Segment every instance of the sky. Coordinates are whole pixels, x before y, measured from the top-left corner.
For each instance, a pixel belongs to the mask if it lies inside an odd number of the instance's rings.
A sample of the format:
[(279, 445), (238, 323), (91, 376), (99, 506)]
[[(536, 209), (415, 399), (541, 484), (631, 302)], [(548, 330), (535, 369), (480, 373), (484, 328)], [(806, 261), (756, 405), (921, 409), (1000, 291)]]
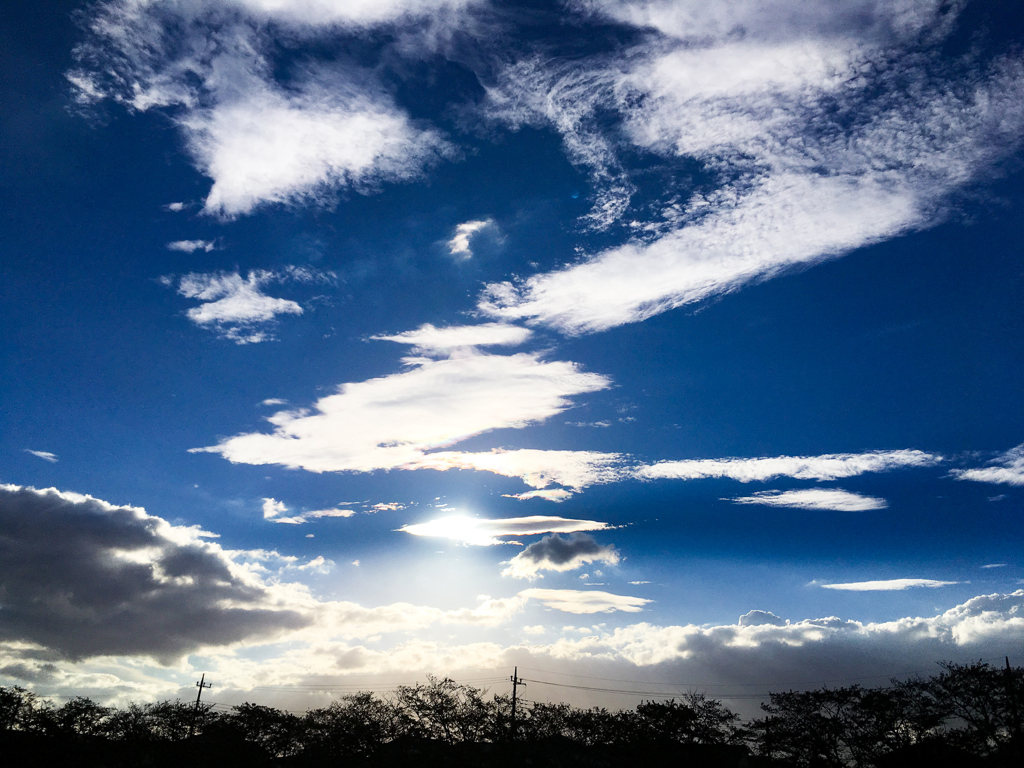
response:
[(199, 674), (212, 682), (211, 701), (308, 709), (356, 689), (385, 691), (435, 674), (505, 694), (514, 666), (527, 681), (527, 700), (618, 707), (696, 689), (751, 715), (767, 691), (931, 674), (940, 660), (1017, 659), (1024, 644), (1024, 271), (1020, 222), (1024, 198), (1024, 11), (998, 0), (562, 0), (100, 0), (5, 5), (0, 20), (0, 684), (115, 703), (193, 696)]

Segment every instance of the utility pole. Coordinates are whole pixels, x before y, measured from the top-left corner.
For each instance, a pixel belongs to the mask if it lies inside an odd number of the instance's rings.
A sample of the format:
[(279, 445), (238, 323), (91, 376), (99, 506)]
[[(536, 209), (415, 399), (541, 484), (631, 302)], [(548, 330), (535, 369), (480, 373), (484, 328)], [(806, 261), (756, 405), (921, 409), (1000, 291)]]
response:
[(201, 695), (204, 688), (212, 688), (212, 684), (205, 684), (205, 673), (203, 673), (200, 681), (195, 684), (199, 689), (193, 711), (193, 713), (188, 736), (191, 739), (194, 733), (195, 726), (199, 711)]
[(512, 692), (511, 723), (511, 729), (513, 741), (517, 736), (516, 712), (517, 696), (517, 685), (526, 685), (521, 678), (518, 678), (518, 671), (517, 667), (514, 667), (514, 674), (510, 678), (513, 685)]

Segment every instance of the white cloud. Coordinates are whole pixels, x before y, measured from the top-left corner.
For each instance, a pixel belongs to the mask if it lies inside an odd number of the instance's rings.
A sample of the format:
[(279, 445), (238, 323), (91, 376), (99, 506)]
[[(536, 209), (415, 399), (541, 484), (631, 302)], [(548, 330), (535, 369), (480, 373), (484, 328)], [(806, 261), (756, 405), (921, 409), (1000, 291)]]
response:
[(181, 130), (197, 166), (214, 181), (204, 206), (205, 212), (229, 217), (251, 212), (258, 205), (272, 203), (329, 202), (338, 188), (369, 192), (382, 182), (406, 180), (420, 176), (423, 168), (450, 152), (448, 145), (436, 130), (416, 124), (394, 104), (371, 70), (347, 70), (339, 65), (308, 60), (285, 75), (273, 70), (277, 44), (268, 30), (288, 26), (288, 39), (321, 38), (347, 26), (364, 26), (432, 16), (449, 27), (460, 23), (465, 2), (327, 2), (284, 3), (273, 0), (235, 0), (231, 2), (136, 2), (132, 0), (111, 0), (91, 6), (87, 21), (91, 38), (76, 49), (80, 67), (67, 75), (83, 104), (110, 98), (136, 110), (165, 109)]
[[(598, 562), (616, 566), (620, 560), (620, 556), (613, 546), (601, 546), (590, 536), (584, 533), (576, 533), (564, 539), (557, 535), (546, 536), (539, 541), (531, 544), (510, 560), (502, 575), (529, 579), (543, 578), (540, 571), (547, 570), (561, 572), (577, 569), (588, 564)], [(594, 575), (598, 577), (604, 574), (597, 570)]]
[(262, 507), (264, 519), (269, 519), (277, 516), (289, 510), (288, 509), (284, 502), (278, 501), (272, 498), (264, 498)]
[(788, 622), (769, 611), (756, 610), (752, 610), (747, 613), (739, 617), (737, 625), (741, 627), (754, 626), (785, 626)]
[[(239, 272), (190, 273), (178, 278), (177, 292), (182, 296), (200, 301), (200, 305), (189, 309), (186, 314), (197, 326), (213, 329), (223, 338), (231, 340), (238, 344), (258, 343), (272, 338), (270, 331), (278, 315), (301, 315), (304, 310), (296, 301), (268, 296), (262, 289), (272, 283), (292, 282), (309, 283), (334, 281), (334, 274), (297, 267), (288, 267), (275, 272), (260, 270), (250, 271), (245, 278)], [(174, 278), (170, 276), (161, 279), (165, 285), (173, 286)], [(272, 400), (263, 404), (273, 404)]]
[(186, 204), (183, 202), (175, 202), (167, 204), (163, 207), (170, 212), (181, 212), (186, 208)]
[(263, 400), (260, 404), (264, 406), (271, 406), (284, 405), (288, 404), (288, 401), (283, 399), (277, 398), (270, 398)]
[(518, 593), (522, 596), (537, 600), (549, 608), (578, 615), (600, 613), (611, 613), (616, 611), (631, 612), (640, 612), (643, 606), (653, 601), (646, 599), (619, 595), (597, 590), (587, 591), (560, 589), (546, 589), (532, 588)]
[(562, 488), (536, 490), (515, 494), (503, 494), (503, 497), (521, 500), (525, 500), (533, 498), (538, 498), (558, 503), (560, 503), (572, 497), (575, 492)]
[(545, 633), (547, 631), (543, 625), (533, 625), (531, 626), (524, 626), (522, 630), (525, 634), (532, 635), (540, 635)]
[(40, 451), (29, 449), (25, 449), (23, 451), (49, 462), (54, 463), (59, 461), (58, 457), (53, 453), (45, 451)]
[[(630, 476), (631, 469), (625, 464), (627, 457), (621, 454), (610, 454), (588, 451), (569, 451), (526, 449), (513, 450), (495, 449), (487, 453), (437, 452), (428, 454), (407, 468), (444, 470), (453, 469), (468, 469), (491, 472), (508, 477), (518, 477), (533, 488), (544, 488), (553, 482), (576, 491), (591, 485), (615, 482)], [(551, 500), (561, 500), (566, 497), (552, 489), (552, 493), (542, 497)]]
[(339, 517), (344, 518), (351, 517), (356, 514), (355, 510), (342, 508), (331, 508), (329, 509), (324, 509), (307, 512), (302, 515), (305, 518)]
[(517, 346), (527, 341), (532, 335), (532, 331), (523, 327), (500, 323), (486, 323), (472, 326), (451, 326), (443, 328), (437, 328), (430, 324), (426, 324), (415, 330), (392, 335), (381, 335), (370, 337), (376, 340), (384, 340), (413, 345), (414, 351), (424, 354), (440, 352), (447, 353), (463, 347), (494, 346)]
[(821, 584), (821, 588), (848, 591), (898, 591), (917, 587), (934, 588), (957, 584), (960, 582), (941, 581), (928, 579), (915, 579), (905, 578), (899, 579), (859, 582), (836, 584)]
[(485, 220), (474, 220), (459, 224), (456, 228), (454, 236), (448, 241), (449, 253), (454, 256), (464, 259), (470, 259), (473, 255), (470, 245), (470, 241), (473, 235), (494, 224), (490, 218)]
[(885, 499), (870, 497), (837, 489), (806, 489), (789, 491), (770, 491), (758, 492), (751, 496), (734, 498), (733, 502), (739, 504), (754, 504), (777, 507), (784, 507), (802, 509), (815, 509), (854, 512), (885, 509), (888, 505)]
[(227, 2), (246, 9), (261, 17), (315, 27), (342, 25), (370, 26), (396, 21), (406, 17), (426, 16), (449, 10), (457, 10), (473, 4), (480, 0), (346, 0), (342, 3), (335, 0), (305, 0), (301, 2), (289, 2), (285, 0), (227, 0)]
[(166, 247), (170, 250), (191, 253), (200, 250), (206, 252), (212, 252), (216, 247), (215, 241), (199, 240), (181, 240), (167, 243)]
[(721, 13), (717, 4), (600, 4), (617, 19), (665, 29), (667, 36), (622, 54), (557, 65), (541, 60), (516, 62), (490, 91), (491, 115), (515, 124), (544, 121), (561, 132), (573, 159), (606, 173), (609, 188), (623, 186), (613, 139), (598, 127), (597, 113), (618, 112), (621, 132), (633, 146), (670, 158), (694, 158), (718, 177), (717, 192), (663, 203), (664, 221), (637, 225), (638, 238), (561, 269), (512, 282), (490, 284), (480, 298), (479, 309), (493, 317), (547, 325), (570, 335), (599, 331), (736, 290), (745, 285), (937, 222), (945, 198), (984, 172), (1019, 145), (1024, 109), (1019, 62), (999, 58), (985, 71), (962, 71), (956, 83), (932, 75), (933, 60), (921, 54), (922, 35), (948, 30), (938, 3), (923, 3), (897, 14), (889, 4), (867, 2), (853, 4), (809, 3), (777, 13), (779, 3), (729, 3)]
[(466, 545), (485, 546), (518, 543), (504, 540), (509, 537), (528, 536), (554, 532), (561, 533), (602, 530), (610, 528), (608, 523), (548, 516), (533, 516), (499, 519), (486, 519), (463, 516), (449, 516), (424, 523), (406, 525), (397, 530), (418, 536), (446, 538)]
[(397, 502), (391, 502), (383, 503), (384, 502), (371, 505), (369, 509), (375, 512), (384, 511), (396, 511), (405, 509), (407, 505)]
[(1008, 565), (1005, 563), (995, 563), (991, 564), (982, 565), (981, 568), (985, 569), (989, 569), (1006, 567)]
[(535, 354), (495, 355), (477, 353), (447, 359), (407, 358), (408, 371), (341, 387), (337, 393), (319, 399), (310, 410), (281, 411), (267, 419), (274, 427), (274, 432), (242, 434), (208, 448), (194, 450), (220, 454), (234, 463), (277, 464), (314, 471), (371, 471), (375, 469), (425, 469), (476, 468), (524, 478), (536, 488), (556, 481), (570, 486), (607, 472), (593, 465), (598, 456), (561, 454), (546, 457), (544, 451), (519, 451), (470, 454), (431, 451), (492, 430), (518, 428), (543, 421), (571, 406), (569, 396), (606, 389), (611, 383), (605, 376), (582, 372), (571, 362), (545, 361)]
[(899, 468), (932, 466), (942, 461), (942, 457), (917, 450), (878, 451), (858, 454), (829, 454), (807, 457), (782, 456), (778, 457), (713, 459), (666, 461), (638, 468), (636, 477), (647, 479), (669, 478), (689, 480), (707, 478), (728, 478), (742, 482), (760, 482), (782, 477), (790, 477), (795, 479), (824, 481), (855, 476), (870, 472), (882, 472)]
[(957, 479), (999, 484), (1006, 484), (1018, 486), (1024, 486), (1024, 443), (1006, 452), (992, 462), (994, 466), (964, 470), (958, 469), (951, 470), (951, 475)]

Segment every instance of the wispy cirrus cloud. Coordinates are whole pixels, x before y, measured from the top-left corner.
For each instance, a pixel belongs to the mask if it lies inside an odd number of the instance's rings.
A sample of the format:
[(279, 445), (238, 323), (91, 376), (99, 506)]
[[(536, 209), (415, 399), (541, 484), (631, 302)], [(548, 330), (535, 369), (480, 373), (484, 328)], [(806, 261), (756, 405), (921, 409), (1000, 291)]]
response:
[(216, 248), (216, 242), (205, 240), (180, 240), (167, 243), (167, 249), (187, 253), (192, 253), (196, 251), (211, 252)]
[(1024, 486), (1024, 443), (1004, 453), (991, 462), (989, 467), (966, 469), (954, 469), (949, 473), (957, 479), (998, 484), (1005, 484), (1017, 486)]
[[(570, 61), (523, 60), (510, 65), (489, 93), (490, 116), (516, 125), (540, 120), (561, 132), (571, 157), (595, 169), (607, 169), (609, 187), (623, 187), (619, 144), (664, 158), (697, 160), (714, 178), (715, 191), (668, 190), (659, 221), (639, 222), (635, 238), (561, 269), (514, 281), (492, 283), (483, 293), (478, 307), (489, 316), (550, 326), (568, 334), (596, 332), (706, 299), (940, 221), (945, 199), (1017, 148), (1024, 119), (1024, 88), (1020, 87), (1021, 61), (1011, 58), (969, 63), (954, 75), (930, 53), (952, 26), (956, 8), (935, 1), (906, 6), (880, 2), (846, 4), (806, 3), (779, 11), (780, 3), (596, 3), (576, 5), (626, 24), (658, 31), (640, 47), (612, 56)], [(608, 112), (619, 114), (618, 133), (603, 128)]]
[(24, 452), (28, 453), (51, 463), (56, 463), (60, 460), (56, 455), (50, 452), (34, 450), (25, 448)]
[(456, 515), (443, 517), (424, 523), (404, 525), (399, 531), (418, 536), (444, 538), (464, 544), (478, 546), (494, 546), (504, 544), (519, 544), (509, 537), (538, 535), (552, 532), (569, 533), (609, 529), (610, 525), (600, 521), (571, 519), (552, 516), (532, 516), (498, 519), (487, 519)]
[(566, 538), (555, 535), (546, 536), (539, 541), (531, 544), (510, 560), (502, 575), (530, 579), (543, 578), (541, 571), (563, 572), (577, 569), (585, 565), (597, 562), (615, 566), (620, 560), (620, 555), (612, 545), (601, 545), (590, 535), (583, 533), (575, 533)]
[(838, 489), (803, 489), (788, 491), (770, 491), (758, 492), (750, 496), (730, 499), (736, 504), (750, 504), (801, 509), (827, 510), (853, 512), (877, 510), (887, 508), (888, 504), (885, 499), (857, 494)]
[(221, 337), (239, 344), (259, 343), (273, 338), (272, 331), (278, 315), (302, 315), (305, 309), (296, 301), (269, 296), (264, 291), (265, 286), (287, 282), (310, 283), (331, 283), (336, 278), (333, 273), (292, 266), (277, 271), (257, 270), (251, 271), (244, 277), (238, 272), (190, 273), (180, 277), (166, 276), (161, 278), (161, 283), (169, 287), (175, 287), (179, 295), (199, 301), (199, 306), (189, 309), (185, 315), (197, 326), (214, 330)]
[(781, 477), (788, 477), (796, 479), (825, 481), (902, 468), (935, 466), (944, 459), (939, 455), (911, 449), (891, 451), (879, 451), (856, 454), (847, 453), (812, 456), (790, 456), (747, 458), (701, 459), (677, 461), (665, 461), (641, 467), (636, 472), (637, 477), (645, 479), (673, 479), (694, 480), (704, 478), (727, 478), (743, 482), (761, 482)]
[(424, 168), (450, 154), (450, 147), (438, 131), (414, 121), (397, 106), (370, 68), (363, 69), (312, 60), (283, 74), (272, 65), (279, 42), (270, 30), (286, 26), (290, 39), (314, 39), (378, 25), (434, 18), (437, 26), (457, 27), (469, 2), (417, 0), (375, 3), (281, 3), (258, 0), (183, 3), (163, 1), (108, 0), (91, 6), (85, 19), (91, 37), (76, 49), (79, 65), (67, 75), (83, 104), (111, 99), (138, 111), (161, 109), (178, 125), (197, 167), (213, 181), (203, 211), (226, 217), (246, 214), (263, 204), (329, 203), (340, 188), (369, 192), (381, 183), (405, 181), (420, 176)]
[(832, 584), (820, 584), (821, 588), (845, 591), (900, 591), (912, 588), (936, 588), (958, 584), (960, 582), (950, 581), (943, 581), (928, 579), (903, 578), (898, 579)]

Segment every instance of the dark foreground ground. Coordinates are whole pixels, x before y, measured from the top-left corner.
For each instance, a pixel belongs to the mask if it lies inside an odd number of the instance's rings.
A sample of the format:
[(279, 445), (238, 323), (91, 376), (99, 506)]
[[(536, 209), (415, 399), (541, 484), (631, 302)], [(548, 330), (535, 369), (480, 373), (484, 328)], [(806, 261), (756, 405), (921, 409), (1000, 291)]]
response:
[[(33, 766), (69, 768), (271, 768), (408, 768), (616, 768), (623, 766), (642, 768), (796, 768), (794, 764), (752, 755), (745, 746), (686, 746), (675, 744), (642, 744), (626, 746), (583, 746), (559, 737), (532, 742), (447, 744), (423, 739), (403, 738), (381, 747), (373, 757), (308, 753), (289, 757), (272, 757), (259, 747), (246, 741), (202, 736), (176, 743), (111, 741), (103, 738), (50, 736), (9, 731), (0, 733), (0, 764), (7, 766)], [(922, 744), (888, 754), (873, 765), (879, 768), (986, 768), (1024, 768), (1024, 763), (1003, 759), (982, 759), (943, 744)]]

